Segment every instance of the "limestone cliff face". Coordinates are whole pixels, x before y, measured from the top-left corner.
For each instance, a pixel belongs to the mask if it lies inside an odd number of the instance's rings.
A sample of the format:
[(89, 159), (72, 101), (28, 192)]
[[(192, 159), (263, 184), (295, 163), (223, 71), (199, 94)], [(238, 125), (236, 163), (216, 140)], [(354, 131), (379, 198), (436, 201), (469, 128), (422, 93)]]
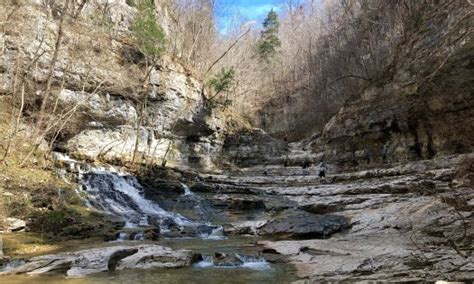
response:
[(453, 154), (473, 152), (474, 146), (474, 78), (473, 74), (474, 43), (472, 39), (472, 10), (467, 9), (440, 9), (430, 14), (428, 19), (421, 19), (420, 24), (409, 38), (398, 49), (399, 53), (390, 72), (391, 76), (373, 84), (364, 91), (360, 97), (347, 103), (330, 121), (325, 127), (320, 137), (312, 142), (312, 149), (318, 153), (318, 158), (335, 162), (344, 167), (356, 166), (424, 159)]
[(238, 166), (246, 167), (251, 166), (269, 164), (278, 164), (284, 162), (284, 156), (287, 151), (287, 145), (284, 141), (273, 138), (260, 129), (257, 128), (248, 130), (241, 131), (232, 135), (226, 135), (223, 146), (223, 160)]
[[(158, 163), (165, 159), (171, 165), (209, 169), (213, 167), (213, 153), (220, 151), (222, 142), (219, 132), (223, 127), (223, 122), (211, 109), (202, 93), (202, 83), (191, 76), (184, 66), (164, 54), (155, 68), (150, 72), (149, 84), (143, 84), (147, 71), (142, 55), (132, 44), (129, 29), (137, 10), (125, 0), (103, 1), (89, 1), (82, 7), (74, 1), (69, 7), (63, 29), (63, 34), (57, 59), (54, 63), (52, 86), (53, 99), (59, 106), (57, 113), (63, 114), (70, 110), (74, 115), (64, 126), (63, 133), (55, 147), (77, 158), (111, 161), (129, 161), (136, 147), (139, 158)], [(35, 94), (39, 98), (44, 90), (53, 56), (59, 28), (60, 17), (65, 1), (56, 1), (53, 7), (45, 6), (42, 1), (22, 2), (0, 4), (0, 13), (5, 15), (4, 31), (0, 35), (0, 94), (9, 95), (12, 91), (12, 84), (17, 66), (25, 70), (27, 101), (26, 113), (35, 113)], [(170, 21), (165, 7), (157, 0), (157, 18), (166, 31)]]

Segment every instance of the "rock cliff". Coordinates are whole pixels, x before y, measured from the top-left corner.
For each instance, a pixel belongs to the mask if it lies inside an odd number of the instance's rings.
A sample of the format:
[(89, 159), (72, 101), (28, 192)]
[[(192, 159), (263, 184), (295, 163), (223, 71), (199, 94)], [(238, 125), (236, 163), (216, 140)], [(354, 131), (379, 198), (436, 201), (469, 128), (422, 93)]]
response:
[[(133, 44), (129, 29), (137, 10), (125, 0), (110, 1), (87, 1), (84, 6), (74, 2), (70, 5), (64, 22), (57, 60), (53, 58), (59, 32), (60, 17), (65, 1), (58, 1), (48, 6), (41, 1), (4, 4), (0, 7), (8, 24), (3, 26), (5, 32), (0, 35), (0, 49), (4, 51), (0, 60), (0, 93), (9, 94), (13, 92), (11, 83), (17, 74), (15, 70), (22, 68), (25, 72), (27, 99), (25, 113), (33, 116), (38, 107), (37, 99), (43, 96), (42, 90), (48, 81), (49, 67), (53, 64), (52, 92), (54, 96), (52, 103), (65, 110), (61, 115), (68, 112), (73, 116), (65, 123), (62, 133), (54, 146), (56, 150), (68, 153), (75, 157), (83, 159), (122, 162), (130, 161), (135, 150), (139, 159), (160, 163), (166, 160), (168, 166), (197, 167), (204, 169), (213, 169), (213, 153), (220, 151), (222, 143), (219, 132), (223, 127), (223, 120), (214, 113), (204, 96), (202, 82), (192, 77), (185, 67), (172, 58), (162, 55), (157, 65), (149, 73), (149, 84), (143, 84), (147, 73), (143, 55)], [(166, 6), (157, 0), (156, 16), (166, 32), (170, 23)], [(36, 92), (36, 98), (29, 93)]]
[(343, 168), (426, 159), (454, 154), (473, 152), (474, 126), (473, 67), (474, 43), (472, 39), (472, 7), (455, 7), (444, 4), (438, 10), (420, 15), (419, 25), (411, 32), (409, 37), (397, 47), (397, 55), (385, 78), (372, 84), (359, 96), (352, 99), (333, 117), (325, 127), (320, 137), (311, 143), (313, 150), (318, 153), (318, 158), (333, 161)]

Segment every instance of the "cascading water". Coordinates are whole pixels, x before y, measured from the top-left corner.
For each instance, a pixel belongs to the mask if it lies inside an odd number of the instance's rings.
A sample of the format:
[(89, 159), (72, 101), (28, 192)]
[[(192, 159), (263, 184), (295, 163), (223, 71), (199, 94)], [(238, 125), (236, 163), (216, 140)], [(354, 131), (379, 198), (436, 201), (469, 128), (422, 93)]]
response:
[(81, 182), (88, 194), (89, 199), (93, 207), (100, 209), (109, 214), (122, 217), (126, 223), (127, 228), (143, 227), (150, 226), (150, 220), (157, 223), (151, 225), (159, 225), (162, 229), (167, 230), (166, 226), (191, 226), (196, 224), (179, 215), (165, 211), (160, 206), (153, 202), (144, 198), (142, 194), (143, 189), (135, 178), (131, 176), (125, 176), (115, 173), (103, 172), (91, 173), (83, 174)]
[[(77, 178), (80, 185), (75, 191), (89, 207), (120, 218), (126, 223), (125, 228), (115, 232), (117, 240), (143, 240), (146, 234), (155, 233), (164, 238), (159, 240), (151, 238), (146, 238), (158, 241), (157, 245), (165, 245), (171, 249), (182, 248), (198, 252), (193, 254), (193, 267), (188, 269), (180, 269), (178, 273), (173, 273), (176, 269), (166, 271), (153, 269), (135, 274), (126, 273), (114, 275), (112, 282), (126, 282), (155, 283), (153, 279), (160, 279), (159, 283), (177, 282), (182, 283), (192, 282), (199, 277), (203, 277), (203, 273), (198, 268), (206, 268), (205, 279), (209, 279), (213, 282), (225, 282), (231, 278), (242, 283), (263, 283), (274, 282), (269, 280), (282, 280), (281, 275), (285, 276), (286, 271), (265, 261), (255, 250), (256, 256), (246, 255), (254, 252), (253, 244), (249, 246), (247, 241), (232, 238), (217, 244), (210, 240), (223, 239), (223, 226), (214, 226), (200, 218), (193, 218), (183, 214), (175, 213), (181, 211), (168, 205), (172, 202), (181, 203), (180, 209), (193, 208), (195, 213), (202, 211), (204, 217), (209, 216), (212, 208), (207, 200), (200, 194), (192, 192), (186, 185), (182, 184), (183, 192), (174, 200), (174, 196), (162, 203), (163, 207), (144, 197), (145, 190), (149, 190), (154, 193), (155, 188), (142, 187), (135, 177), (112, 168), (110, 170), (75, 161), (63, 155), (56, 155), (57, 161), (61, 162), (60, 170), (64, 170), (65, 166), (71, 170), (61, 172), (66, 181), (72, 177)], [(28, 264), (22, 260), (12, 260), (0, 264), (0, 273), (21, 267)], [(91, 267), (100, 267), (109, 265), (114, 253), (110, 258), (104, 254), (104, 259), (93, 262)], [(200, 239), (181, 240), (167, 239), (166, 233), (170, 232), (176, 236), (190, 238), (188, 231), (192, 231), (191, 236)], [(53, 270), (44, 270), (51, 264), (55, 272), (60, 265), (61, 270), (65, 264), (49, 263), (33, 272), (41, 271), (49, 273)], [(121, 249), (127, 246), (119, 245), (105, 244), (104, 249), (116, 248)], [(103, 282), (99, 273), (91, 278), (91, 283)], [(161, 256), (151, 260), (146, 257), (146, 261), (161, 262)], [(62, 198), (62, 191), (58, 190), (58, 197)], [(51, 280), (48, 275), (47, 282), (38, 282), (47, 284)], [(220, 246), (223, 252), (215, 252)], [(154, 197), (150, 192), (146, 192), (148, 196)], [(233, 270), (220, 268), (235, 268), (235, 273)], [(107, 274), (107, 283), (111, 274)], [(164, 274), (168, 277), (162, 281)], [(56, 256), (52, 255), (51, 260)]]
[(266, 270), (270, 268), (270, 265), (265, 259), (257, 257), (240, 255), (235, 253), (235, 258), (233, 261), (225, 262), (216, 262), (213, 256), (203, 256), (203, 260), (194, 264), (194, 267), (201, 268), (208, 268), (212, 267), (217, 268), (234, 268), (236, 267), (247, 268), (255, 270)]
[(187, 196), (194, 195), (194, 194), (186, 184), (182, 183), (181, 184), (184, 190), (184, 194), (182, 195)]
[[(90, 204), (95, 208), (112, 215), (121, 217), (125, 222), (125, 229), (145, 227), (159, 227), (163, 236), (172, 238), (177, 237), (190, 237), (214, 239), (223, 239), (222, 227), (212, 225), (207, 223), (202, 223), (188, 219), (179, 214), (167, 211), (163, 209), (157, 204), (150, 200), (145, 199), (143, 195), (143, 189), (135, 177), (117, 173), (103, 172), (91, 172), (82, 174), (80, 182), (87, 193)], [(131, 239), (129, 235), (125, 233), (118, 234), (118, 240), (124, 240)], [(141, 233), (134, 233), (133, 240), (143, 240), (143, 234)], [(185, 197), (192, 197), (194, 194), (189, 189)]]
[(198, 220), (199, 222), (208, 224), (212, 218), (213, 214), (213, 211), (208, 201), (200, 195), (193, 192), (190, 189), (185, 183), (181, 183), (184, 193), (178, 197), (174, 206), (173, 210), (181, 213), (185, 216), (190, 218), (194, 220)]
[[(156, 203), (145, 198), (143, 194), (143, 188), (135, 177), (111, 167), (98, 167), (79, 162), (59, 153), (54, 154), (56, 160), (69, 166), (70, 171), (77, 173), (82, 187), (76, 190), (79, 196), (84, 197), (85, 203), (90, 207), (120, 218), (125, 222), (125, 232), (117, 233), (117, 240), (142, 240), (144, 235), (140, 228), (158, 227), (162, 236), (170, 238), (185, 238), (224, 239), (222, 227), (212, 225), (206, 220), (195, 221), (182, 215), (164, 210)], [(209, 216), (204, 200), (192, 192), (186, 185), (182, 184), (184, 190), (183, 199), (188, 200), (194, 200), (199, 210), (205, 212), (204, 215)]]

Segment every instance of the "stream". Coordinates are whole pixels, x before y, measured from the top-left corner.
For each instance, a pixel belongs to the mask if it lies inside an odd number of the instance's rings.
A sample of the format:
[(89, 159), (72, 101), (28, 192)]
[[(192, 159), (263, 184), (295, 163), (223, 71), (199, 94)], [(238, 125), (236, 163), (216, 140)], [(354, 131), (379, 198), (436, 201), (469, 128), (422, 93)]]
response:
[[(68, 279), (61, 276), (11, 276), (3, 277), (1, 283), (16, 284), (24, 283), (47, 284), (84, 284), (149, 283), (260, 283), (289, 283), (296, 280), (292, 269), (285, 265), (280, 263), (258, 262), (249, 262), (241, 267), (214, 267), (205, 262), (195, 264), (191, 267), (175, 269), (122, 270), (111, 273), (99, 273), (76, 279)], [(224, 240), (185, 239), (179, 240), (161, 240), (153, 243), (153, 244), (166, 246), (178, 249), (189, 249), (204, 254), (211, 255), (216, 251), (230, 253), (239, 253), (250, 255), (257, 253), (257, 248), (253, 245), (257, 239), (250, 237), (237, 237)], [(136, 242), (126, 242), (123, 244), (136, 244)], [(95, 244), (96, 247), (104, 246), (104, 244)]]
[[(74, 283), (187, 283), (286, 283), (296, 280), (291, 268), (282, 263), (271, 263), (260, 256), (260, 249), (256, 242), (262, 239), (254, 236), (224, 236), (222, 225), (210, 222), (212, 209), (200, 194), (192, 192), (186, 184), (182, 183), (183, 194), (176, 199), (177, 204), (191, 204), (190, 210), (194, 211), (199, 220), (193, 220), (178, 213), (165, 210), (157, 203), (144, 197), (144, 189), (136, 178), (126, 173), (121, 173), (113, 169), (97, 168), (79, 169), (78, 174), (80, 187), (77, 191), (91, 210), (96, 210), (123, 220), (125, 226), (111, 241), (89, 244), (74, 249), (82, 250), (120, 246), (135, 246), (140, 244), (164, 246), (176, 250), (186, 249), (202, 256), (201, 260), (193, 263), (190, 267), (176, 268), (130, 269), (110, 272), (93, 273), (81, 278), (70, 279), (58, 274), (36, 276), (10, 276), (2, 277), (2, 283)], [(231, 263), (216, 265), (213, 260), (217, 254), (235, 256), (237, 264)], [(62, 162), (66, 161), (71, 169), (77, 167), (76, 161), (62, 156)], [(156, 233), (156, 239), (150, 240), (150, 232)]]

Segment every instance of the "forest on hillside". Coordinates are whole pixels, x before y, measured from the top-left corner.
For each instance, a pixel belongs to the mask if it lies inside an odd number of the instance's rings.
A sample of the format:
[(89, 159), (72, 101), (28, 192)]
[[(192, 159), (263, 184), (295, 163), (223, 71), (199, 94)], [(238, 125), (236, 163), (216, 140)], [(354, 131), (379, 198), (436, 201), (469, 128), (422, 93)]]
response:
[[(225, 11), (232, 15), (223, 35), (216, 28), (215, 10), (224, 9), (219, 1), (178, 0), (170, 9), (178, 28), (170, 46), (181, 46), (174, 53), (196, 71), (199, 77), (210, 82), (209, 78), (226, 79), (225, 75), (231, 75), (232, 79), (222, 93), (218, 88), (221, 102), (232, 104), (232, 110), (246, 117), (259, 126), (267, 130), (269, 124), (281, 124), (284, 130), (277, 134), (281, 137), (290, 135), (300, 139), (320, 130), (348, 99), (357, 99), (359, 94), (372, 83), (382, 84), (393, 75), (394, 67), (405, 44), (412, 40), (420, 25), (435, 13), (442, 13), (457, 6), (469, 8), (467, 1), (443, 1), (440, 8), (438, 1), (417, 1), (405, 0), (389, 1), (369, 0), (353, 1), (347, 0), (339, 1), (291, 0), (278, 2), (280, 8), (278, 12), (272, 10), (262, 22), (248, 21), (236, 11)], [(440, 58), (436, 66), (441, 68), (444, 62)], [(462, 18), (468, 17), (470, 13), (468, 8)]]

